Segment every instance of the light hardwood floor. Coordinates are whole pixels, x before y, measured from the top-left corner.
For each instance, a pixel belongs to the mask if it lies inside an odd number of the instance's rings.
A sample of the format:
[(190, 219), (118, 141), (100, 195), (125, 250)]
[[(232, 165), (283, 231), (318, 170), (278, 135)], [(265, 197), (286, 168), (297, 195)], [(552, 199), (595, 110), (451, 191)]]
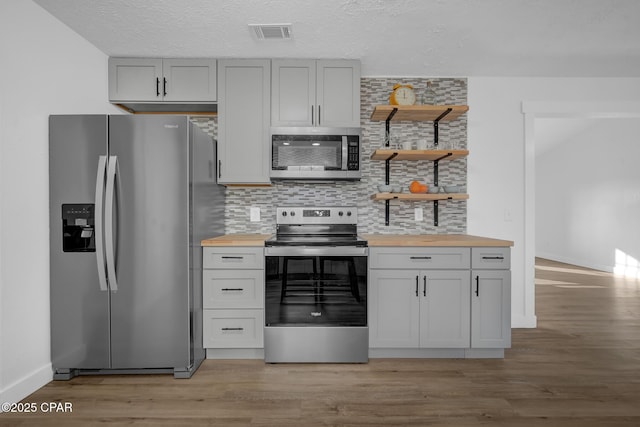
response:
[(368, 364), (266, 365), (261, 361), (234, 360), (226, 361), (206, 360), (191, 380), (175, 380), (169, 375), (79, 377), (67, 382), (52, 382), (23, 401), (37, 403), (59, 401), (73, 403), (73, 414), (0, 414), (0, 425), (79, 426), (108, 423), (143, 425), (234, 426), (249, 425), (272, 426), (479, 426), (640, 426), (640, 281), (617, 278), (605, 273), (539, 259), (536, 271), (536, 306), (538, 329), (513, 329), (513, 345), (503, 360), (372, 359)]

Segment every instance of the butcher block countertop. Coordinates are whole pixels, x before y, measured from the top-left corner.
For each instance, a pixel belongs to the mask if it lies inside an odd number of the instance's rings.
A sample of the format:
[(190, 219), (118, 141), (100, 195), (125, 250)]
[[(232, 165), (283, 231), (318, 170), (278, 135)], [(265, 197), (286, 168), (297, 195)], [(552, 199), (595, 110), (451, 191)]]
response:
[[(514, 245), (512, 241), (469, 235), (457, 235), (453, 234), (443, 235), (415, 235), (393, 234), (364, 234), (360, 236), (367, 241), (370, 247), (380, 246), (429, 247), (509, 247)], [(272, 236), (269, 234), (226, 234), (218, 237), (202, 240), (200, 244), (204, 247), (227, 246), (251, 246), (260, 247), (264, 246), (265, 240)]]
[(387, 246), (391, 247), (395, 246), (412, 247), (508, 247), (513, 246), (513, 242), (509, 241), (470, 235), (457, 235), (453, 234), (441, 235), (427, 235), (375, 234), (365, 234), (360, 236), (367, 241), (370, 247), (381, 246)]
[(218, 237), (202, 240), (200, 244), (204, 247), (225, 246), (254, 246), (259, 247), (264, 246), (264, 241), (269, 238), (272, 234), (226, 234)]

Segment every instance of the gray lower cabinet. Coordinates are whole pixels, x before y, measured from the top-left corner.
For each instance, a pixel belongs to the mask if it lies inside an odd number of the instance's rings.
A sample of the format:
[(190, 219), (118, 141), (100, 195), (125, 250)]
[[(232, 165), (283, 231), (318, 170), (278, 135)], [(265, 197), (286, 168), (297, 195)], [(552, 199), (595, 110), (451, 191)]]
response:
[(109, 62), (109, 98), (111, 102), (215, 102), (217, 98), (216, 60), (203, 58), (183, 58), (179, 59), (157, 58), (120, 58), (110, 57)]
[[(431, 353), (393, 353), (389, 356), (419, 357), (423, 355), (474, 357), (501, 357), (504, 348), (510, 347), (510, 295), (509, 248), (437, 248), (371, 247), (370, 251), (369, 292), (369, 316), (370, 346), (371, 350), (382, 349), (430, 349), (435, 351)], [(483, 353), (483, 348), (491, 351)]]
[(369, 315), (370, 347), (394, 348), (465, 348), (469, 346), (470, 327), (469, 298), (469, 275), (467, 270), (380, 270), (372, 269), (370, 276)]
[(511, 291), (510, 252), (509, 248), (472, 248), (472, 269), (471, 274), (473, 291), (471, 297), (471, 347), (476, 348), (509, 348), (511, 344)]
[(218, 156), (217, 181), (221, 184), (270, 184), (270, 143), (269, 139), (270, 121), (271, 60), (234, 59), (218, 60)]
[(264, 300), (264, 256), (262, 247), (204, 247), (203, 252), (203, 344), (205, 349), (234, 349), (263, 348)]

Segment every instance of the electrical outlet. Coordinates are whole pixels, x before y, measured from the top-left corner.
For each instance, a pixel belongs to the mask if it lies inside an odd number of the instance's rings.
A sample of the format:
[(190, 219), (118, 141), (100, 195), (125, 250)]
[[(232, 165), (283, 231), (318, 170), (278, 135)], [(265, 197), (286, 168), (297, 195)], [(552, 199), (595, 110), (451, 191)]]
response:
[(415, 221), (423, 221), (423, 209), (419, 207), (417, 208), (415, 208), (414, 211)]
[(259, 222), (260, 220), (260, 208), (258, 207), (251, 207), (250, 210), (250, 221), (253, 222)]

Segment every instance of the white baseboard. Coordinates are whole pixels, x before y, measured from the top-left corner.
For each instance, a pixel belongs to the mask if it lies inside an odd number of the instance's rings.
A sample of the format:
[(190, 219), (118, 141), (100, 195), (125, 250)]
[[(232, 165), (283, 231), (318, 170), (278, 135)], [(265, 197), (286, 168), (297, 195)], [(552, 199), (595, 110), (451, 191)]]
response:
[(206, 359), (264, 359), (264, 348), (254, 349), (215, 349), (207, 348), (206, 351)]
[(34, 371), (17, 381), (9, 385), (0, 392), (0, 402), (17, 403), (53, 380), (53, 376), (52, 365), (49, 363), (44, 366)]
[(513, 328), (537, 328), (537, 318), (535, 315), (527, 316), (514, 316), (512, 313), (511, 326)]

